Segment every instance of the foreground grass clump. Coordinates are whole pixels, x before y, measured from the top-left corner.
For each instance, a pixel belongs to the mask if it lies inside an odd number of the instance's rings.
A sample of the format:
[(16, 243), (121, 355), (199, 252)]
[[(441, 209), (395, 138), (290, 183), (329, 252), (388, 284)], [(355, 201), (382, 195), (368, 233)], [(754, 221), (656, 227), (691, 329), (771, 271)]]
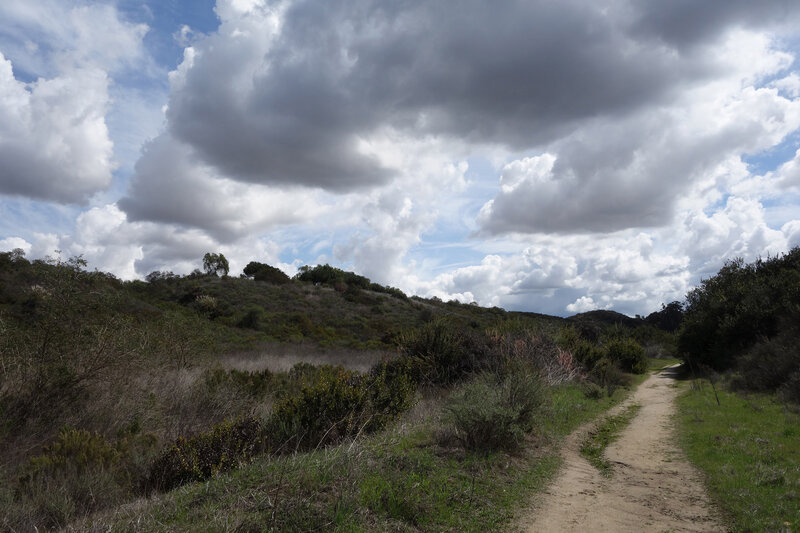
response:
[(582, 455), (606, 477), (611, 477), (613, 474), (611, 463), (604, 457), (604, 453), (607, 447), (618, 438), (621, 432), (631, 421), (636, 415), (641, 407), (639, 404), (632, 404), (620, 413), (616, 415), (607, 417), (599, 426), (590, 432), (587, 438), (582, 444), (580, 451)]
[(538, 412), (536, 438), (514, 454), (503, 450), (474, 452), (442, 439), (442, 429), (448, 427), (440, 389), (430, 389), (423, 400), (388, 430), (330, 447), (297, 454), (264, 456), (239, 469), (214, 477), (206, 482), (190, 484), (154, 499), (126, 505), (75, 525), (75, 529), (158, 531), (218, 530), (259, 531), (484, 531), (501, 529), (521, 509), (526, 507), (532, 494), (545, 488), (559, 467), (558, 446), (561, 437), (626, 396), (621, 389), (611, 398), (588, 399), (578, 384), (564, 384), (551, 388), (548, 399)]
[(539, 376), (529, 369), (522, 367), (503, 376), (484, 374), (467, 384), (450, 397), (445, 407), (447, 420), (455, 429), (454, 436), (466, 449), (487, 452), (502, 449), (512, 451), (519, 448), (528, 434), (535, 429), (541, 414), (540, 409), (545, 400), (545, 385)]
[(681, 443), (691, 461), (704, 472), (709, 490), (727, 517), (730, 531), (790, 531), (800, 527), (800, 417), (775, 399), (774, 395), (754, 395), (742, 396), (717, 388), (720, 404), (716, 402), (711, 386), (706, 382), (696, 381), (679, 399), (679, 428)]

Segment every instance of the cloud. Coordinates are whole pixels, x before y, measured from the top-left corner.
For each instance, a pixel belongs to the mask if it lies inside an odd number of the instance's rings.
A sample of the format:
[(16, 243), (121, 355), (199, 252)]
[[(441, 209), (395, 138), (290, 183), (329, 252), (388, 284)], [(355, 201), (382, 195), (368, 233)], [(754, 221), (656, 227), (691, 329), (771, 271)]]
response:
[(109, 81), (104, 72), (94, 69), (74, 71), (68, 75), (47, 80), (42, 79), (27, 85), (14, 79), (11, 63), (0, 53), (0, 159), (3, 163), (0, 173), (0, 193), (25, 196), (38, 199), (68, 203), (85, 203), (92, 194), (107, 187), (111, 180), (113, 146), (109, 138), (104, 118), (108, 102), (107, 90)]
[[(219, 1), (216, 9), (222, 21), (218, 32), (196, 41), (173, 77), (167, 117), (170, 134), (195, 148), (198, 157), (230, 178), (251, 183), (307, 186), (342, 192), (385, 184), (398, 175), (398, 169), (375, 157), (367, 148), (376, 131), (388, 126), (409, 136), (432, 136), (458, 139), (477, 145), (500, 145), (512, 150), (524, 150), (556, 140), (596, 117), (618, 116), (673, 100), (675, 92), (711, 75), (721, 67), (708, 53), (686, 56), (636, 33), (626, 2), (587, 6), (585, 2), (507, 2), (501, 9), (483, 2), (467, 2), (455, 10), (427, 1), (388, 5), (372, 0), (335, 4), (307, 0), (283, 4)], [(650, 24), (645, 12), (639, 23)]]
[[(566, 306), (566, 310), (572, 313), (583, 313), (589, 311), (596, 310), (602, 308), (590, 297), (582, 296), (572, 303)], [(606, 310), (610, 305), (605, 305)]]
[[(482, 233), (489, 234), (543, 232), (609, 232), (638, 227), (659, 227), (670, 223), (677, 202), (730, 158), (761, 151), (775, 145), (800, 126), (800, 100), (785, 99), (776, 89), (754, 87), (744, 83), (755, 71), (744, 69), (737, 58), (725, 71), (726, 75), (686, 92), (671, 105), (649, 108), (620, 117), (600, 118), (545, 147), (543, 154), (514, 161), (506, 165), (501, 176), (501, 189), (494, 199), (484, 205), (478, 218)], [(789, 63), (784, 53), (771, 50), (768, 41), (758, 35), (733, 33), (726, 44), (727, 50), (746, 48), (757, 58), (747, 63), (772, 72), (783, 70)]]
[(0, 15), (5, 21), (0, 30), (0, 159), (4, 162), (0, 171), (0, 193), (60, 203), (86, 204), (93, 194), (110, 186), (115, 166), (113, 148), (105, 118), (112, 103), (108, 92), (112, 81), (108, 74), (141, 66), (145, 60), (141, 43), (148, 27), (122, 22), (112, 6), (45, 1), (23, 2), (13, 0), (1, 3)]
[(73, 69), (96, 68), (112, 74), (124, 69), (141, 68), (147, 61), (142, 41), (149, 28), (143, 24), (134, 24), (121, 20), (115, 6), (80, 1), (42, 0), (5, 0), (0, 6), (0, 17), (5, 22), (0, 28), (0, 50), (4, 51), (6, 56), (14, 59), (15, 64), (29, 76), (50, 78)]
[(306, 191), (287, 191), (263, 186), (245, 185), (219, 175), (213, 168), (198, 162), (192, 149), (167, 134), (163, 134), (144, 147), (142, 156), (137, 163), (134, 175), (131, 180), (127, 196), (119, 201), (120, 208), (124, 210), (132, 221), (150, 221), (176, 224), (189, 228), (201, 229), (221, 240), (237, 239), (250, 233), (267, 231), (277, 226), (302, 222), (320, 215), (324, 207), (319, 204), (317, 193)]

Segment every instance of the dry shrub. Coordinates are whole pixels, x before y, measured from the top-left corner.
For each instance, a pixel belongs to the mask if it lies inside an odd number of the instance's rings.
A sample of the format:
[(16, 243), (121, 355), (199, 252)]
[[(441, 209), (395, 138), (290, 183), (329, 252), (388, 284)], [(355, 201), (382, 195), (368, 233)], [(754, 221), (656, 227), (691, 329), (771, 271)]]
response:
[(569, 350), (559, 347), (551, 337), (542, 335), (536, 335), (530, 332), (519, 335), (506, 334), (492, 338), (499, 351), (501, 359), (507, 364), (514, 361), (522, 361), (536, 369), (543, 380), (551, 385), (574, 381), (581, 378), (583, 373), (581, 366)]

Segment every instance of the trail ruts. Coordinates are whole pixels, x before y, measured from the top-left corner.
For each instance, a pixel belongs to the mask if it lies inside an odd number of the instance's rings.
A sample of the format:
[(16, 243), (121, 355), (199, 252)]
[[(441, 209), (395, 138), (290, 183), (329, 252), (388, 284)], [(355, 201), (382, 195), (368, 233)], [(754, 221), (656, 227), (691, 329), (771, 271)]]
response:
[(643, 532), (684, 531), (724, 531), (724, 527), (716, 520), (698, 473), (676, 446), (673, 419), (677, 389), (674, 385), (675, 367), (651, 375), (627, 401), (612, 410), (608, 414), (616, 414), (633, 402), (640, 404), (642, 408), (604, 455), (613, 464), (613, 477), (605, 478), (579, 454), (580, 445), (594, 425), (583, 426), (568, 437), (562, 451), (564, 465), (559, 475), (546, 493), (533, 502), (532, 508), (518, 524), (520, 530), (532, 532), (573, 531)]

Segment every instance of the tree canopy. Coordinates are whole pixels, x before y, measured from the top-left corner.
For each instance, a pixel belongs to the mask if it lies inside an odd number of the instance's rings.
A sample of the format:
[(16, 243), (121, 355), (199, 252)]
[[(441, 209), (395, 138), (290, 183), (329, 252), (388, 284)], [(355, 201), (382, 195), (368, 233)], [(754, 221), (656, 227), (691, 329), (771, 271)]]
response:
[(223, 277), (228, 275), (229, 271), (229, 265), (227, 260), (223, 254), (219, 253), (206, 253), (203, 258), (203, 268), (207, 274), (213, 274), (219, 276), (221, 271)]

